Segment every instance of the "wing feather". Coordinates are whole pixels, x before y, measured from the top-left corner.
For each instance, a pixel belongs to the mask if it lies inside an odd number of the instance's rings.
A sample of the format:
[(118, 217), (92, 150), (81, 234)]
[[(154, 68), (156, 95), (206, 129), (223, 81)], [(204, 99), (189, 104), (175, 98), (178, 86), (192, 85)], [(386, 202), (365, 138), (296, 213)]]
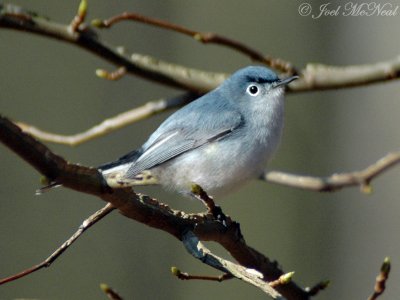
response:
[(180, 155), (214, 141), (225, 138), (244, 124), (244, 120), (242, 116), (234, 107), (230, 101), (220, 101), (222, 96), (218, 89), (191, 103), (173, 114), (152, 134), (148, 140), (130, 160), (129, 154), (118, 161), (124, 165), (117, 164), (113, 164), (114, 168), (106, 171), (111, 172), (116, 168), (120, 167), (121, 180), (128, 179), (132, 179), (137, 175), (144, 171), (155, 167)]
[(152, 168), (159, 165), (184, 153), (197, 148), (211, 142), (224, 138), (230, 134), (241, 125), (241, 118), (237, 115), (236, 118), (231, 118), (226, 127), (207, 131), (208, 132), (204, 132), (193, 130), (189, 132), (184, 129), (179, 129), (166, 133), (161, 136), (143, 152), (143, 154), (129, 168), (124, 177), (128, 178), (132, 178), (141, 172)]
[[(145, 170), (150, 169), (177, 156), (194, 148), (196, 141), (187, 139), (183, 140), (177, 140), (173, 139), (163, 144), (163, 148), (156, 148), (150, 147), (148, 151), (145, 151), (141, 157), (133, 164), (130, 167), (124, 177), (132, 178), (141, 172)], [(163, 142), (163, 140), (160, 141)]]

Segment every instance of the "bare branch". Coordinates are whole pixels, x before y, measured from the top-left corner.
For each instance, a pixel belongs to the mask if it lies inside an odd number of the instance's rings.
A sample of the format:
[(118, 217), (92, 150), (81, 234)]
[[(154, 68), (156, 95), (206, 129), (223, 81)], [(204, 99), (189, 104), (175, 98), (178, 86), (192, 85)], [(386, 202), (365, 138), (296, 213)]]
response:
[(70, 26), (70, 30), (73, 32), (77, 32), (79, 27), (85, 20), (87, 12), (87, 8), (88, 4), (87, 5), (87, 0), (81, 0), (78, 10), (76, 15), (71, 22)]
[(277, 279), (273, 281), (269, 282), (269, 285), (274, 288), (278, 287), (280, 285), (284, 285), (290, 282), (291, 281), (293, 276), (295, 272), (290, 272), (282, 275)]
[[(240, 265), (250, 269), (255, 269), (263, 275), (265, 281), (274, 281), (285, 273), (278, 267), (277, 263), (270, 260), (264, 255), (247, 245), (241, 233), (239, 224), (231, 220), (226, 227), (211, 216), (203, 214), (189, 214), (169, 208), (166, 204), (161, 203), (143, 194), (137, 194), (130, 188), (113, 190), (106, 186), (100, 173), (95, 169), (69, 163), (42, 144), (23, 132), (20, 128), (5, 118), (0, 116), (0, 141), (36, 169), (50, 179), (59, 183), (68, 188), (94, 195), (111, 204), (125, 216), (152, 227), (162, 230), (181, 240), (185, 232), (191, 231), (202, 240), (209, 241), (215, 241), (225, 248)], [(308, 293), (292, 281), (287, 284), (277, 286), (276, 290), (285, 297), (289, 299), (309, 299)]]
[(225, 226), (229, 225), (232, 221), (230, 218), (225, 215), (220, 206), (216, 205), (212, 197), (209, 196), (199, 185), (195, 184), (193, 184), (191, 188), (191, 192), (194, 197), (202, 202), (207, 208), (207, 213), (211, 214), (215, 219), (221, 222)]
[[(197, 238), (216, 241), (226, 248), (239, 263), (249, 269), (257, 269), (266, 281), (277, 281), (283, 274), (278, 265), (247, 245), (240, 231), (239, 224), (233, 221), (225, 226), (204, 214), (189, 214), (171, 209), (166, 205), (144, 195), (139, 195), (128, 189), (112, 190), (105, 186), (101, 174), (95, 169), (68, 163), (61, 157), (54, 154), (45, 146), (22, 132), (12, 123), (0, 116), (0, 141), (50, 179), (55, 179), (66, 187), (97, 196), (119, 209), (121, 213), (128, 217), (156, 228), (161, 229), (181, 240), (189, 231)], [(200, 71), (162, 61), (149, 56), (134, 54), (128, 57), (101, 42), (94, 31), (83, 23), (84, 16), (78, 24), (73, 26), (52, 22), (24, 10), (16, 6), (0, 4), (0, 28), (5, 28), (26, 31), (65, 41), (84, 48), (113, 63), (118, 67), (125, 68), (129, 72), (163, 84), (190, 90), (205, 92), (217, 86), (226, 78), (226, 74)], [(302, 79), (290, 85), (290, 91), (305, 91), (356, 86), (400, 78), (400, 56), (389, 61), (366, 65), (339, 67), (309, 64), (301, 73)], [(337, 174), (324, 178), (291, 175), (279, 172), (271, 172), (264, 174), (264, 180), (305, 189), (323, 191), (335, 190), (348, 186), (360, 185), (365, 192), (370, 190), (369, 184), (372, 179), (400, 161), (400, 152), (393, 152), (361, 172)], [(309, 299), (311, 295), (293, 283), (277, 285), (276, 289), (284, 296), (293, 299)], [(207, 34), (201, 33), (196, 38), (203, 42), (208, 38), (212, 41), (229, 46), (230, 42), (218, 41), (218, 36), (207, 37)], [(225, 271), (227, 267), (226, 262), (203, 251), (199, 254), (205, 255), (207, 261), (216, 259)], [(248, 271), (235, 274), (247, 282)], [(388, 273), (387, 269), (386, 277), (379, 281), (383, 292)], [(254, 282), (253, 277), (249, 281)]]
[(388, 154), (373, 164), (361, 171), (334, 174), (328, 177), (317, 177), (297, 175), (276, 171), (265, 172), (261, 179), (269, 182), (302, 189), (317, 191), (335, 191), (345, 187), (354, 186), (360, 186), (362, 192), (369, 193), (371, 192), (370, 181), (390, 168), (400, 163), (400, 152), (393, 152)]
[(0, 280), (0, 285), (13, 281), (26, 276), (43, 268), (50, 267), (53, 262), (62, 254), (88, 229), (115, 209), (109, 202), (108, 204), (101, 209), (96, 212), (86, 219), (79, 227), (77, 231), (54, 252), (45, 260), (39, 264), (32, 267), (14, 275), (1, 279)]
[(54, 22), (38, 16), (38, 14), (27, 11), (18, 6), (11, 4), (0, 4), (0, 28), (14, 29), (37, 34), (70, 43), (81, 47), (91, 52), (116, 65), (118, 68), (124, 66), (129, 73), (137, 75), (153, 81), (171, 86), (199, 92), (203, 92), (208, 91), (214, 88), (226, 78), (226, 74), (207, 72), (188, 68), (170, 63), (163, 62), (155, 58), (135, 53), (131, 58), (117, 50), (117, 47), (111, 47), (102, 42), (92, 28), (84, 24), (80, 25), (77, 31), (72, 31), (69, 24), (62, 24)]
[(382, 295), (385, 290), (386, 282), (388, 279), (391, 267), (391, 265), (390, 261), (388, 257), (386, 257), (381, 267), (380, 274), (376, 277), (376, 281), (373, 294), (367, 299), (370, 300), (375, 300), (381, 295)]
[(113, 81), (121, 79), (127, 72), (126, 68), (123, 66), (111, 72), (109, 72), (103, 69), (98, 69), (96, 70), (96, 74), (98, 77)]
[(189, 29), (185, 27), (162, 20), (148, 17), (132, 12), (124, 12), (121, 14), (110, 18), (106, 20), (101, 20), (97, 19), (92, 21), (92, 25), (101, 28), (109, 28), (116, 23), (127, 20), (144, 23), (183, 34), (189, 36), (202, 43), (207, 44), (213, 44), (222, 45), (235, 50), (250, 57), (251, 59), (262, 63), (285, 73), (293, 74), (297, 74), (297, 72), (291, 63), (277, 58), (273, 58), (269, 56), (265, 56), (256, 50), (238, 41), (214, 33), (206, 32), (201, 32)]
[(106, 284), (104, 284), (104, 283), (100, 285), (100, 287), (102, 290), (107, 296), (110, 300), (123, 300), (123, 299), (119, 294)]
[(201, 262), (211, 266), (214, 268), (233, 275), (233, 276), (259, 288), (274, 299), (281, 299), (281, 295), (274, 290), (269, 284), (262, 279), (263, 275), (259, 272), (253, 269), (248, 269), (242, 266), (238, 265), (226, 260), (221, 258), (214, 254), (202, 244), (192, 231), (188, 231), (182, 236), (182, 241), (187, 251), (193, 256), (201, 261)]
[(316, 90), (325, 90), (359, 86), (397, 79), (400, 77), (400, 56), (398, 56), (393, 59), (375, 63), (359, 65), (337, 66), (310, 63), (306, 65), (306, 68), (300, 72), (300, 80), (297, 80), (290, 84), (290, 91), (300, 92)]
[(28, 124), (22, 122), (18, 122), (17, 125), (25, 132), (43, 141), (67, 145), (71, 146), (75, 146), (96, 138), (107, 134), (126, 126), (149, 117), (155, 114), (174, 108), (182, 106), (186, 104), (199, 96), (198, 94), (192, 93), (186, 93), (177, 97), (166, 99), (162, 99), (149, 102), (143, 105), (103, 121), (99, 124), (83, 132), (72, 135), (63, 135), (47, 132)]
[(191, 275), (187, 273), (183, 272), (182, 272), (176, 267), (172, 267), (171, 269), (171, 273), (178, 278), (182, 280), (201, 280), (216, 281), (220, 282), (234, 278), (234, 276), (228, 273), (225, 273), (219, 276), (215, 276), (197, 275)]
[(320, 292), (324, 290), (329, 286), (330, 282), (329, 280), (325, 280), (327, 281), (322, 281), (318, 283), (314, 286), (310, 288), (306, 288), (307, 291), (310, 296), (315, 296)]
[[(0, 28), (14, 29), (38, 34), (70, 43), (81, 47), (120, 67), (125, 67), (127, 72), (167, 85), (203, 93), (217, 87), (228, 75), (224, 73), (207, 72), (163, 61), (150, 56), (134, 53), (129, 57), (104, 43), (98, 38), (96, 33), (89, 27), (81, 24), (78, 31), (72, 32), (67, 25), (50, 21), (40, 17), (17, 6), (9, 4), (0, 4)], [(288, 91), (299, 92), (343, 88), (364, 85), (392, 80), (400, 78), (400, 55), (394, 59), (373, 64), (345, 66), (341, 67), (316, 64), (308, 64), (305, 69), (299, 72), (300, 78), (289, 85)]]

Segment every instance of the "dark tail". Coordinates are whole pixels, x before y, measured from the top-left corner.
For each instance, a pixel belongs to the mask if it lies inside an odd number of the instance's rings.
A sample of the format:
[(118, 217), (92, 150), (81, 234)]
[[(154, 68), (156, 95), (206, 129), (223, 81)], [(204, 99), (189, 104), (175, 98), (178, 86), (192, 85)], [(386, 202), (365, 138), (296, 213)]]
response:
[(137, 160), (140, 156), (142, 154), (142, 150), (140, 149), (139, 149), (128, 153), (117, 160), (115, 161), (103, 164), (97, 167), (100, 171), (104, 171), (115, 167), (119, 165), (120, 165), (133, 162)]
[(35, 193), (36, 195), (40, 195), (54, 188), (56, 188), (62, 186), (62, 184), (58, 183), (55, 181), (54, 181), (49, 184), (40, 188), (41, 189), (37, 189)]
[[(106, 163), (97, 167), (100, 171), (104, 171), (112, 168), (119, 165), (131, 162), (134, 162), (142, 153), (141, 149), (137, 150), (135, 150), (123, 156), (117, 160), (112, 162)], [(56, 188), (61, 186), (63, 185), (55, 181), (52, 181), (54, 182), (50, 182), (48, 185), (41, 187), (42, 188), (36, 190), (36, 195), (40, 195), (54, 188)]]

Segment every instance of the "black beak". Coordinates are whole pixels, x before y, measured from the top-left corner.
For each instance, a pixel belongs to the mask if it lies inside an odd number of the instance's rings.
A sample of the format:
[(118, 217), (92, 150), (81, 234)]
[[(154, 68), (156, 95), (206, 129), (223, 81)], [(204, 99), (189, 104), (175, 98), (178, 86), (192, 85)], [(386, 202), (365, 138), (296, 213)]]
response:
[(296, 76), (292, 76), (284, 79), (279, 79), (278, 81), (274, 82), (273, 87), (274, 88), (279, 87), (277, 86), (287, 85), (291, 82), (299, 78), (299, 76), (295, 75)]

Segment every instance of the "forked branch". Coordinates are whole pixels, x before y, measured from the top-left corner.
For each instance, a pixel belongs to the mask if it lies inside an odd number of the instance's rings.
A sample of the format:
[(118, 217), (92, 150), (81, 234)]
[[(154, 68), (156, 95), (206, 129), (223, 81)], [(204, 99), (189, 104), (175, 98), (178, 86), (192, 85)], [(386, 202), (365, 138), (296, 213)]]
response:
[(256, 50), (238, 41), (215, 33), (195, 31), (186, 27), (162, 20), (149, 17), (133, 12), (123, 12), (122, 14), (114, 16), (106, 20), (94, 19), (91, 24), (100, 28), (109, 28), (116, 23), (123, 21), (129, 20), (146, 24), (173, 31), (189, 36), (202, 43), (207, 44), (215, 44), (228, 47), (248, 56), (253, 60), (260, 62), (281, 72), (292, 74), (297, 74), (297, 72), (291, 63), (277, 58), (273, 58), (269, 56), (265, 56)]
[[(69, 163), (54, 153), (44, 145), (25, 133), (17, 126), (5, 118), (0, 116), (0, 141), (41, 173), (51, 180), (55, 180), (64, 186), (81, 192), (94, 195), (109, 203), (127, 217), (169, 233), (178, 239), (183, 240), (185, 232), (192, 231), (200, 240), (215, 241), (224, 247), (240, 265), (250, 269), (254, 269), (261, 273), (265, 282), (274, 281), (284, 274), (275, 263), (259, 252), (247, 245), (240, 231), (239, 224), (231, 220), (225, 226), (208, 214), (187, 214), (181, 211), (174, 210), (163, 204), (145, 195), (137, 194), (130, 188), (113, 190), (105, 186), (101, 174), (95, 169)], [(284, 285), (280, 285), (275, 288), (283, 297), (290, 299), (309, 299), (308, 293), (292, 281)]]
[[(167, 85), (197, 92), (204, 93), (218, 86), (228, 75), (224, 73), (208, 72), (160, 60), (151, 56), (134, 53), (129, 56), (117, 51), (117, 47), (109, 46), (102, 42), (93, 28), (84, 23), (80, 25), (77, 31), (72, 31), (69, 24), (60, 24), (39, 16), (40, 14), (30, 12), (18, 6), (10, 4), (0, 4), (0, 28), (19, 30), (33, 33), (70, 43), (85, 49), (120, 67), (125, 67), (127, 72)], [(289, 92), (299, 92), (341, 88), (364, 85), (392, 80), (400, 78), (400, 55), (391, 60), (370, 64), (345, 66), (341, 67), (318, 64), (308, 64), (305, 69), (299, 71), (300, 79), (290, 84), (288, 88)]]
[(306, 190), (321, 191), (336, 191), (345, 187), (356, 186), (360, 186), (361, 191), (365, 193), (370, 193), (372, 189), (370, 185), (371, 180), (396, 165), (400, 163), (400, 152), (393, 152), (388, 154), (363, 170), (349, 173), (340, 173), (334, 174), (328, 177), (317, 177), (297, 175), (276, 171), (272, 171), (264, 173), (261, 179), (269, 182)]

